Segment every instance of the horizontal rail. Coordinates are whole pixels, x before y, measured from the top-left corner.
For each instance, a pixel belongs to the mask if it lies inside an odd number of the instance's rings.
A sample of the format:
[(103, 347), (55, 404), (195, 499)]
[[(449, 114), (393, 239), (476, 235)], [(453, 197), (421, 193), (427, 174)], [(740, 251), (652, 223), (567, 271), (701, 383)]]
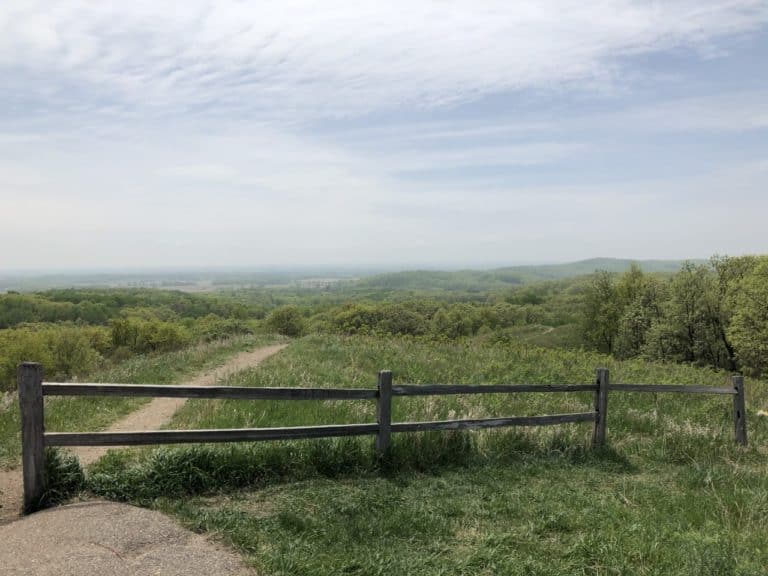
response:
[(142, 385), (126, 384), (68, 383), (43, 383), (43, 396), (136, 396), (217, 399), (247, 399), (251, 400), (264, 399), (299, 400), (341, 400), (376, 399), (379, 392), (375, 389), (335, 388), (305, 388), (259, 387), (201, 386)]
[(658, 392), (677, 393), (708, 394), (733, 395), (737, 393), (734, 388), (690, 385), (666, 385), (644, 384), (608, 384), (608, 391), (643, 392)]
[(532, 384), (510, 385), (464, 385), (442, 384), (405, 384), (392, 386), (392, 396), (414, 396), (437, 395), (468, 394), (507, 393), (540, 392), (562, 392), (595, 391), (598, 387), (594, 384)]
[(197, 430), (166, 430), (156, 431), (75, 433), (53, 432), (44, 434), (44, 445), (49, 446), (120, 446), (188, 443), (205, 443), (282, 440), (372, 435), (378, 433), (379, 425), (375, 424), (354, 424), (273, 428), (219, 429)]
[(392, 424), (391, 432), (409, 432), (435, 430), (457, 430), (504, 427), (513, 426), (539, 426), (555, 424), (586, 422), (594, 422), (597, 416), (593, 411), (588, 413), (561, 414), (555, 415), (531, 416), (457, 420), (417, 422), (411, 423), (400, 423)]

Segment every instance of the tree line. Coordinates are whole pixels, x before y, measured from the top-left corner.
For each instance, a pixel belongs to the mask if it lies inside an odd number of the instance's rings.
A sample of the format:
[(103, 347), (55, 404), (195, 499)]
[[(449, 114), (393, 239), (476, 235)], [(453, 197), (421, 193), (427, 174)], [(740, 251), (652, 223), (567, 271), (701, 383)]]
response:
[(768, 256), (744, 256), (740, 257), (715, 257), (707, 264), (684, 263), (679, 272), (668, 278), (643, 273), (636, 265), (621, 276), (599, 271), (593, 277), (584, 293), (582, 332), (584, 342), (588, 347), (624, 358), (638, 357), (711, 366), (715, 368), (759, 374), (768, 370)]

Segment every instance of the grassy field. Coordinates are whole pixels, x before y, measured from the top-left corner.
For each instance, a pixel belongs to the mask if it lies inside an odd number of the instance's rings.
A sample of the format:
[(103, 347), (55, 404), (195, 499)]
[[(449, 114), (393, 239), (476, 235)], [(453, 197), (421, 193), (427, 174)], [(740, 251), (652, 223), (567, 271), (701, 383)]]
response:
[[(197, 345), (171, 353), (135, 357), (107, 370), (99, 371), (89, 376), (89, 381), (119, 383), (150, 383), (167, 384), (179, 382), (185, 377), (204, 369), (214, 367), (236, 352), (273, 342), (274, 338), (270, 336), (243, 336), (215, 342)], [(148, 402), (148, 398), (59, 397), (46, 399), (46, 428), (50, 431), (96, 430), (105, 428), (114, 421)], [(13, 393), (5, 393), (0, 408), (0, 468), (12, 468), (18, 466), (20, 457), (20, 426), (17, 395)]]
[[(764, 382), (748, 381), (750, 448), (738, 448), (733, 441), (730, 398), (618, 393), (609, 398), (608, 449), (596, 454), (589, 449), (590, 425), (459, 433), (402, 434), (394, 437), (392, 451), (382, 463), (375, 460), (371, 438), (115, 451), (92, 467), (87, 487), (93, 494), (153, 507), (176, 514), (185, 524), (234, 546), (263, 574), (739, 574), (764, 574), (768, 565), (768, 470), (765, 463), (768, 440), (768, 419), (756, 416), (757, 409), (768, 407), (768, 387)], [(391, 338), (314, 336), (295, 341), (288, 349), (254, 369), (232, 376), (230, 384), (254, 386), (374, 386), (378, 369), (392, 369), (396, 383), (561, 383), (591, 382), (597, 366), (610, 367), (613, 382), (724, 384), (727, 374), (693, 367), (616, 360), (596, 354), (528, 347), (517, 343), (440, 342)], [(170, 426), (180, 428), (287, 425), (374, 421), (374, 402), (189, 401)], [(394, 421), (581, 411), (590, 408), (590, 393), (395, 399)]]

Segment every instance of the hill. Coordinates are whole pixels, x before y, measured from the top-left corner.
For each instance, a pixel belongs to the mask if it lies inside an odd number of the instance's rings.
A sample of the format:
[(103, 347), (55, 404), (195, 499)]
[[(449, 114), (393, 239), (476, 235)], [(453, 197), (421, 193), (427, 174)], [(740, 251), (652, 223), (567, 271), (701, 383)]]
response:
[(419, 270), (380, 274), (358, 280), (355, 284), (362, 287), (398, 290), (422, 290), (433, 289), (456, 290), (485, 290), (533, 283), (542, 281), (567, 279), (590, 274), (598, 270), (620, 273), (627, 271), (634, 264), (638, 264), (644, 272), (670, 274), (678, 271), (684, 261), (680, 260), (640, 260), (605, 258), (594, 258), (570, 263), (539, 265), (526, 265), (506, 267), (488, 270), (469, 270), (447, 271)]

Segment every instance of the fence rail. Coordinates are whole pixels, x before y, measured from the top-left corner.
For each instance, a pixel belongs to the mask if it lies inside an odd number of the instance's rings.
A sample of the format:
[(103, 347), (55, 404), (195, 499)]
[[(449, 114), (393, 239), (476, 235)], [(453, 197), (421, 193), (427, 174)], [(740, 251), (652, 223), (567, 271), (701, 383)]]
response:
[(61, 383), (43, 383), (42, 388), (43, 396), (81, 396), (166, 397), (207, 399), (280, 400), (349, 400), (374, 399), (378, 397), (377, 389), (331, 388), (290, 388), (268, 387), (259, 388), (216, 386), (181, 386), (79, 383), (75, 384)]
[[(388, 451), (393, 433), (494, 428), (516, 426), (542, 426), (572, 423), (593, 422), (592, 446), (599, 448), (605, 444), (607, 428), (608, 391), (732, 395), (735, 437), (738, 444), (747, 445), (744, 380), (740, 375), (733, 375), (731, 387), (641, 384), (611, 384), (608, 369), (597, 369), (595, 382), (591, 384), (504, 384), (500, 385), (408, 384), (393, 385), (391, 371), (380, 371), (376, 388), (271, 388), (179, 386), (87, 383), (43, 383), (43, 367), (35, 363), (22, 363), (18, 369), (18, 385), (21, 416), (22, 453), (25, 511), (31, 510), (45, 492), (44, 447), (49, 446), (112, 446), (212, 442), (265, 441), (375, 435), (375, 449), (380, 456)], [(173, 397), (207, 399), (278, 400), (376, 400), (376, 423), (367, 423), (268, 428), (140, 431), (130, 432), (44, 432), (44, 396), (118, 396)], [(593, 411), (581, 413), (417, 422), (392, 422), (392, 397), (471, 394), (594, 392)]]
[(494, 385), (464, 385), (442, 384), (403, 384), (392, 387), (392, 396), (415, 396), (438, 395), (506, 393), (564, 392), (597, 391), (597, 384), (556, 385), (544, 384), (516, 384)]

